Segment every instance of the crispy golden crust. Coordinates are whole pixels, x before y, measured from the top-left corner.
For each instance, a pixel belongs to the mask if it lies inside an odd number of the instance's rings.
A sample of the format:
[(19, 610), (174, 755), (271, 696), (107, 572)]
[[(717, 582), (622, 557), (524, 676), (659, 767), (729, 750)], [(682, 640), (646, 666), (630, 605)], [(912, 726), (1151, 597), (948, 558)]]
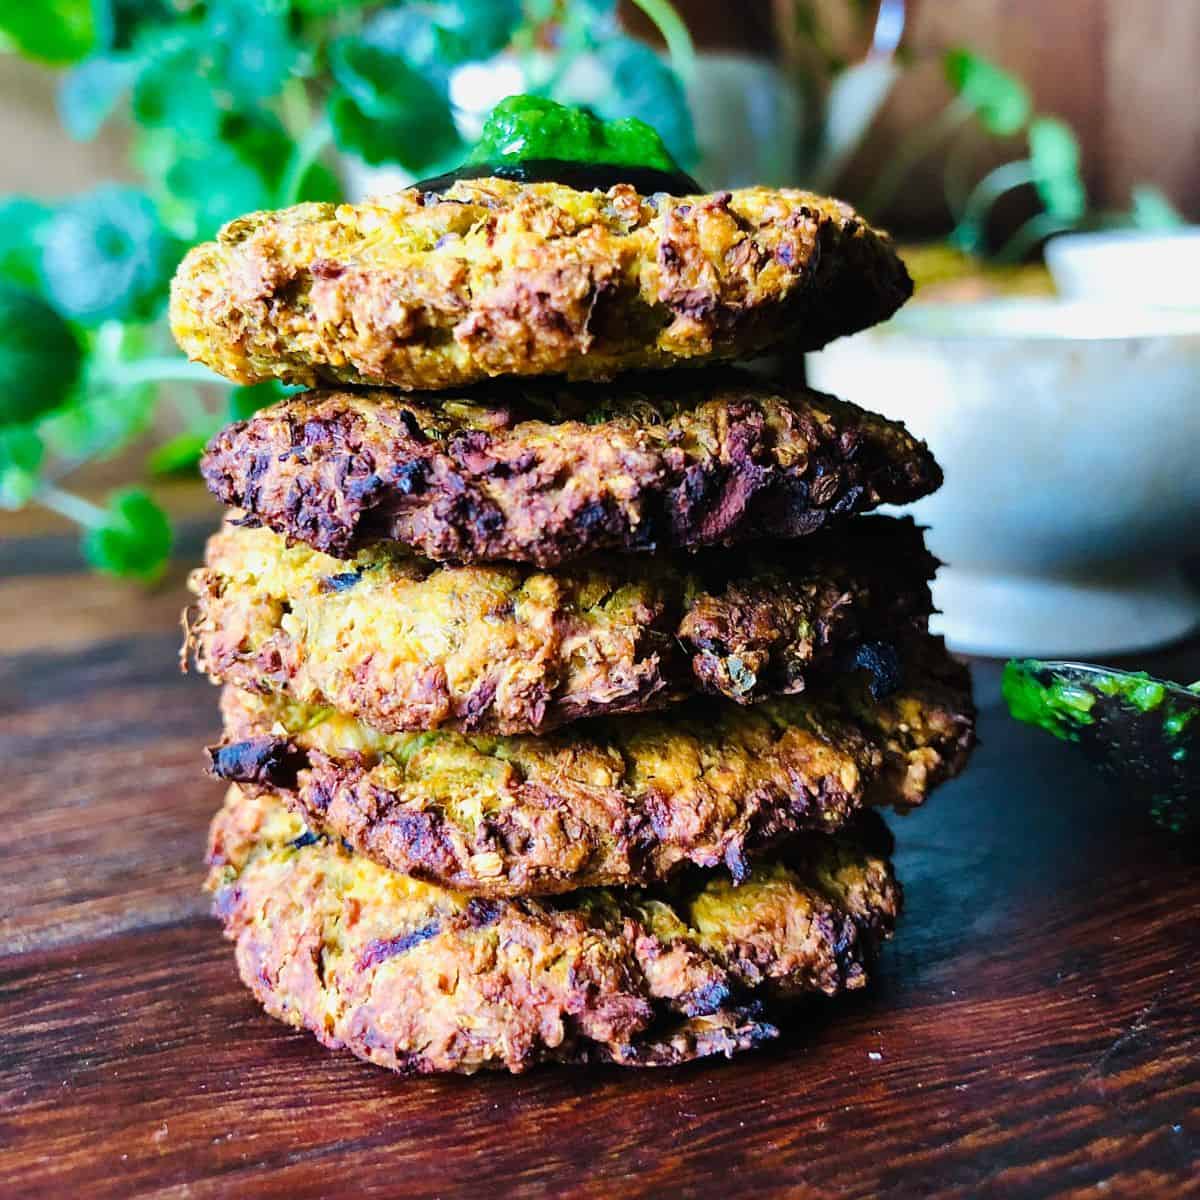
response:
[(272, 529), (339, 557), (377, 541), (394, 540), (438, 561), (515, 561), (550, 566), (602, 550), (642, 552), (798, 536), (815, 532), (831, 517), (868, 510), (882, 503), (907, 503), (937, 489), (942, 475), (925, 445), (894, 423), (827, 396), (728, 371), (685, 380), (655, 376), (614, 387), (489, 387), (463, 397), (410, 400), (391, 392), (316, 392), (293, 397), (215, 435), (201, 467), (209, 486), (224, 503), (244, 509)]
[(795, 350), (811, 349), (889, 317), (911, 294), (911, 282), (889, 239), (840, 202), (792, 189), (752, 188), (694, 197), (641, 196), (628, 184), (586, 193), (553, 183), (523, 185), (495, 178), (456, 183), (442, 195), (410, 189), (360, 205), (307, 204), (237, 219), (183, 260), (172, 287), (171, 328), (186, 353), (241, 384), (273, 377), (310, 386), (325, 381), (424, 389), (454, 388), (500, 376), (566, 375), (577, 378), (609, 378), (621, 371), (744, 358), (785, 342)]
[(226, 742), (210, 753), (218, 777), (277, 792), (317, 830), (345, 839), (357, 852), (405, 873), (481, 896), (563, 893), (583, 886), (660, 883), (688, 863), (710, 868), (724, 863), (736, 880), (748, 876), (751, 858), (796, 832), (839, 829), (866, 801), (905, 808), (921, 802), (938, 782), (962, 769), (972, 742), (974, 722), (966, 673), (936, 646), (913, 657), (903, 689), (876, 702), (863, 679), (846, 680), (829, 696), (770, 701), (746, 710), (714, 702), (694, 703), (658, 717), (628, 717), (589, 722), (547, 737), (487, 738), (458, 734), (382, 735), (339, 715), (227, 689), (223, 701)]
[(542, 1061), (606, 1060), (629, 1065), (658, 1065), (747, 1048), (777, 1032), (758, 1017), (759, 1002), (858, 988), (866, 984), (865, 964), (879, 940), (893, 930), (901, 894), (887, 861), (852, 839), (815, 835), (755, 870), (740, 887), (714, 875), (682, 880), (668, 890), (584, 891), (559, 902), (473, 899), (390, 872), (312, 833), (269, 794), (251, 798), (234, 788), (210, 830), (208, 885), (236, 952), (241, 977), (271, 1015), (314, 1033), (323, 1044), (403, 1072), (522, 1070)]
[(342, 711), (388, 732), (448, 728), (503, 733), (541, 732), (580, 717), (658, 708), (695, 690), (716, 692), (745, 703), (768, 694), (803, 691), (811, 674), (834, 671), (840, 653), (863, 637), (878, 638), (924, 629), (931, 604), (927, 581), (936, 566), (913, 523), (880, 517), (862, 519), (791, 550), (733, 551), (685, 560), (612, 558), (546, 572), (522, 566), (439, 566), (384, 546), (361, 552), (354, 560), (337, 560), (266, 530), (228, 525), (209, 542), (206, 567), (191, 576), (197, 602), (188, 620), (189, 640), (201, 668), (220, 681)]

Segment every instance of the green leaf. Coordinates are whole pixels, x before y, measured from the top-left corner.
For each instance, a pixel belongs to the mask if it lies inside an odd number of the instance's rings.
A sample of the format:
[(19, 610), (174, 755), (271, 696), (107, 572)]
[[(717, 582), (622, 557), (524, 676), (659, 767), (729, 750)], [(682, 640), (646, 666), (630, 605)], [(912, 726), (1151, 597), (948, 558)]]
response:
[(340, 203), (344, 198), (342, 186), (336, 174), (319, 161), (310, 165), (302, 177), (297, 194), (297, 202), (313, 202)]
[(194, 242), (199, 237), (191, 204), (173, 195), (167, 187), (166, 181), (171, 168), (188, 153), (173, 132), (167, 129), (149, 129), (138, 125), (133, 132), (131, 159), (138, 172), (147, 182), (158, 209), (159, 216), (169, 234), (186, 243)]
[(83, 540), (83, 552), (89, 564), (99, 571), (119, 577), (152, 582), (161, 576), (167, 564), (172, 544), (172, 535), (169, 521), (160, 507), (143, 490), (132, 488), (111, 494), (106, 505), (106, 518), (103, 524), (87, 531)]
[(294, 148), (294, 143), (278, 119), (269, 113), (248, 111), (229, 115), (222, 124), (221, 139), (234, 150), (242, 161), (255, 168), (272, 190), (279, 185)]
[(71, 328), (53, 308), (32, 292), (5, 284), (0, 286), (0, 426), (29, 421), (63, 404), (78, 380), (83, 359), (82, 350)]
[(138, 61), (122, 56), (99, 55), (88, 59), (67, 73), (59, 84), (58, 107), (61, 120), (68, 133), (77, 141), (91, 141), (115, 110), (125, 92), (132, 87), (140, 69)]
[(166, 128), (172, 130), (181, 141), (207, 142), (217, 135), (222, 115), (213, 87), (198, 71), (189, 55), (158, 57), (140, 76), (133, 93), (133, 113), (138, 123), (149, 128)]
[(384, 9), (367, 20), (358, 40), (363, 44), (398, 57), (442, 91), (447, 91), (455, 57), (460, 49), (457, 45), (445, 46), (447, 39), (454, 40), (435, 20), (431, 6), (423, 5)]
[(210, 0), (208, 30), (209, 44), (220, 49), (217, 58), (219, 76), (237, 101), (249, 105), (276, 96), (301, 56), (290, 35), (287, 0)]
[(598, 114), (609, 120), (633, 116), (644, 121), (657, 131), (674, 159), (685, 168), (695, 163), (698, 153), (692, 119), (683, 86), (675, 73), (650, 46), (624, 36), (619, 36), (605, 43), (599, 51), (600, 64), (610, 73), (612, 85), (594, 107)]
[(1133, 226), (1141, 229), (1154, 230), (1167, 230), (1183, 227), (1186, 223), (1183, 217), (1163, 192), (1155, 186), (1146, 184), (1138, 184), (1133, 187), (1131, 217)]
[(1038, 117), (1030, 125), (1028, 135), (1033, 181), (1043, 205), (1050, 214), (1062, 220), (1072, 222), (1081, 219), (1086, 212), (1087, 202), (1086, 190), (1079, 173), (1081, 154), (1077, 139), (1067, 124), (1057, 118)]
[(38, 290), (41, 285), (40, 268), (41, 248), (39, 238), (51, 211), (46, 205), (26, 197), (12, 196), (0, 201), (0, 280), (31, 290)]
[(0, 6), (0, 34), (12, 41), (20, 52), (28, 57), (57, 65), (74, 63), (86, 57), (96, 43), (96, 31), (91, 0), (5, 0)]
[(96, 325), (107, 320), (142, 320), (154, 318), (166, 305), (168, 282), (180, 255), (180, 248), (161, 226), (153, 203), (145, 193), (126, 186), (107, 184), (62, 205), (47, 223), (43, 236), (42, 273), (47, 298), (66, 316), (85, 325)]
[(231, 146), (215, 142), (204, 155), (181, 159), (168, 170), (166, 183), (171, 194), (186, 203), (194, 219), (197, 238), (211, 237), (227, 221), (246, 213), (272, 207), (273, 192), (269, 183), (255, 166), (244, 160)]
[(338, 146), (355, 154), (372, 164), (394, 162), (413, 172), (447, 159), (461, 144), (445, 94), (412, 68), (401, 55), (358, 41), (344, 39), (335, 44), (331, 55), (331, 69), (339, 87), (330, 97), (328, 113)]
[(230, 389), (227, 401), (226, 420), (230, 422), (248, 420), (257, 412), (277, 402), (285, 396), (294, 393), (299, 389), (286, 387), (274, 379), (247, 386), (240, 386)]
[(1031, 99), (1025, 85), (1017, 78), (986, 59), (964, 48), (948, 50), (944, 57), (944, 67), (948, 81), (959, 97), (972, 107), (986, 129), (997, 136), (1008, 136), (1016, 133), (1026, 124), (1031, 112)]
[(860, 145), (902, 73), (902, 68), (891, 58), (879, 56), (868, 58), (841, 71), (831, 82), (825, 102), (825, 119), (815, 172), (822, 179), (833, 179)]
[(188, 473), (194, 471), (198, 464), (212, 432), (185, 431), (157, 447), (147, 456), (146, 463), (147, 469), (154, 475), (158, 476)]
[[(525, 0), (524, 7), (527, 20), (536, 26), (554, 19), (562, 10), (558, 0)], [(566, 7), (565, 16), (568, 22), (581, 17), (586, 20), (590, 11), (607, 5), (615, 10), (617, 0), (576, 0), (576, 2)]]
[(96, 30), (96, 45), (110, 51), (127, 51), (150, 29), (178, 20), (178, 13), (172, 10), (170, 0), (93, 0), (92, 4)]
[(424, 76), (445, 89), (452, 68), (463, 62), (486, 59), (506, 49), (522, 20), (523, 15), (520, 0), (458, 0), (454, 2), (431, 3), (383, 9), (367, 22), (359, 36), (362, 43), (398, 56)]
[(40, 421), (39, 431), (49, 448), (60, 457), (76, 459), (112, 456), (148, 429), (153, 414), (156, 395), (154, 387), (147, 385), (117, 388), (110, 386), (86, 386), (86, 381), (69, 403)]
[(522, 19), (522, 8), (519, 0), (457, 0), (457, 2), (433, 5), (435, 22), (445, 35), (442, 39), (443, 53), (452, 61), (457, 62), (486, 59), (505, 49)]
[(0, 508), (15, 510), (25, 505), (37, 489), (38, 475), (44, 455), (44, 447), (36, 432), (27, 426), (15, 426), (0, 429)]
[[(212, 236), (225, 222), (252, 211), (274, 207), (295, 146), (278, 120), (267, 112), (226, 113), (220, 124), (220, 139), (177, 154), (165, 169), (165, 183), (170, 199), (186, 213), (192, 238)], [(299, 194), (303, 200), (341, 200), (341, 188), (332, 172), (317, 162), (307, 169), (300, 183)], [(179, 220), (173, 213), (173, 224)]]
[[(567, 8), (565, 15), (566, 21), (573, 21), (584, 27), (593, 39), (598, 35), (602, 38), (610, 36), (618, 27), (618, 0), (575, 0)], [(550, 19), (554, 14), (554, 2), (549, 0), (550, 13), (541, 19)]]
[(336, 15), (367, 7), (377, 2), (377, 0), (293, 0), (293, 7), (299, 12), (312, 15)]

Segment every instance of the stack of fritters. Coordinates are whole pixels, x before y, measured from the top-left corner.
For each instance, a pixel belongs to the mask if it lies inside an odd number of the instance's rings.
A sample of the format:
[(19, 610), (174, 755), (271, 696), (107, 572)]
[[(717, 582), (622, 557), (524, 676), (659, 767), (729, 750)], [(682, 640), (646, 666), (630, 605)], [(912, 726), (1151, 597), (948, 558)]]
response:
[(219, 433), (203, 462), (209, 487), (234, 510), (193, 577), (187, 646), (199, 666), (223, 685), (224, 742), (211, 751), (213, 773), (233, 784), (211, 831), (209, 883), (246, 982), (270, 1013), (373, 1061), (403, 1070), (519, 1069), (550, 1059), (659, 1064), (746, 1048), (777, 1033), (770, 1020), (787, 1000), (859, 987), (879, 941), (890, 934), (901, 902), (875, 806), (912, 807), (963, 765), (974, 738), (968, 676), (927, 632), (933, 562), (911, 520), (856, 514), (930, 493), (941, 476), (927, 449), (898, 425), (830, 397), (718, 365), (782, 344), (806, 349), (886, 317), (908, 296), (908, 279), (888, 240), (843, 205), (802, 192), (759, 189), (684, 198), (484, 179), (355, 206), (311, 205), (239, 219), (183, 262), (173, 292), (173, 328), (188, 353), (243, 384), (269, 378), (315, 386)]

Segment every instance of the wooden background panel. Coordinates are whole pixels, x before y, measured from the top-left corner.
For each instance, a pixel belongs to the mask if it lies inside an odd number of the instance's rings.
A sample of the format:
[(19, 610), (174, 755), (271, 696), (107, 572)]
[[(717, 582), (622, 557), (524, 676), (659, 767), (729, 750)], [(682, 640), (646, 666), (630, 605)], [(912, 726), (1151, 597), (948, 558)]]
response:
[(1192, 0), (1147, 0), (1135, 4), (1124, 0), (1105, 0), (1106, 33), (1103, 61), (1104, 99), (1099, 135), (1099, 157), (1104, 165), (1106, 194), (1115, 202), (1136, 182), (1148, 179), (1158, 183), (1193, 220), (1200, 220), (1200, 96), (1197, 91), (1200, 74), (1200, 4)]
[[(916, 0), (908, 43), (917, 57), (957, 43), (975, 47), (1028, 81), (1037, 109), (1066, 118), (1081, 139), (1087, 176), (1098, 204), (1119, 208), (1128, 205), (1130, 187), (1137, 182), (1154, 182), (1194, 219), (1200, 217), (1200, 103), (1195, 102), (1195, 81), (1200, 75), (1200, 4), (1187, 0), (978, 0), (950, 4)], [(885, 131), (921, 118), (903, 108), (897, 96), (895, 123), (887, 121)]]
[[(895, 93), (887, 113), (847, 183), (850, 190), (863, 195), (866, 176), (903, 131), (923, 122), (944, 102), (946, 93), (935, 55), (949, 45), (970, 44), (1028, 80), (1040, 109), (1063, 116), (1078, 132), (1084, 145), (1086, 174), (1098, 204), (1125, 206), (1131, 184), (1146, 180), (1160, 185), (1191, 219), (1200, 219), (1200, 105), (1196, 99), (1196, 82), (1200, 77), (1200, 4), (1194, 0), (909, 0), (909, 23), (904, 44), (917, 64)], [(10, 151), (0, 162), (0, 190), (52, 195), (75, 191), (102, 177), (131, 177), (125, 161), (125, 140), (115, 126), (96, 143), (75, 144), (62, 131), (54, 109), (54, 74), (7, 55), (0, 58), (0, 136)], [(787, 41), (780, 31), (792, 27), (798, 3), (824, 10), (833, 29), (842, 31), (847, 55), (863, 49), (845, 35), (852, 0), (676, 0), (701, 46), (773, 53)], [(902, 226), (935, 229), (943, 216), (940, 179), (929, 169), (916, 175), (914, 186), (891, 217)], [(632, 27), (644, 33), (648, 25), (629, 1), (621, 9)], [(980, 150), (980, 165), (996, 152), (984, 144)]]
[[(1194, 95), (1200, 75), (1200, 4), (1187, 0), (910, 0), (904, 46), (913, 61), (843, 183), (850, 197), (866, 195), (875, 169), (905, 132), (925, 124), (942, 108), (948, 95), (938, 57), (945, 48), (964, 44), (992, 58), (1027, 81), (1038, 110), (1067, 119), (1081, 140), (1086, 178), (1096, 207), (1126, 208), (1133, 184), (1147, 182), (1159, 185), (1190, 219), (1200, 219), (1200, 106)], [(889, 213), (881, 215), (902, 231), (939, 229), (945, 222), (940, 155), (933, 155)], [(978, 136), (975, 161), (978, 170), (1021, 152), (1020, 142), (1005, 146)], [(832, 27), (845, 27), (846, 0), (814, 0)], [(799, 0), (774, 0), (777, 27), (787, 27)], [(863, 46), (844, 36), (841, 42), (850, 58), (861, 55)], [(697, 27), (704, 28), (704, 0), (694, 0)]]

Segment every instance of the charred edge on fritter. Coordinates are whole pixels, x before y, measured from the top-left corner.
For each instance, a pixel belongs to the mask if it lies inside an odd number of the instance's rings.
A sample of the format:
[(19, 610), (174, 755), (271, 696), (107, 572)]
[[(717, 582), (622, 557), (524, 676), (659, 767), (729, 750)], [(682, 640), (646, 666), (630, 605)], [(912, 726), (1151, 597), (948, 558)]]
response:
[[(470, 893), (494, 896), (559, 893), (583, 886), (658, 882), (691, 864), (710, 869), (723, 865), (735, 881), (747, 878), (752, 860), (782, 840), (805, 831), (837, 829), (865, 802), (905, 809), (921, 803), (939, 783), (962, 770), (973, 743), (974, 717), (966, 674), (941, 651), (910, 649), (908, 685), (882, 701), (872, 698), (866, 681), (840, 687), (836, 696), (774, 701), (747, 711), (694, 703), (662, 717), (603, 721), (551, 737), (482, 741), (451, 733), (381, 737), (348, 720), (228, 691), (223, 700), (228, 752), (213, 763), (216, 775), (252, 787), (271, 787), (314, 828), (346, 839), (359, 853), (396, 870)], [(303, 756), (303, 767), (293, 779), (290, 767), (276, 779), (238, 769), (245, 760), (257, 768), (260, 741), (273, 729), (297, 729), (286, 748)]]
[(925, 629), (932, 604), (928, 581), (937, 566), (911, 521), (880, 517), (857, 520), (798, 549), (738, 548), (685, 560), (598, 560), (546, 574), (529, 567), (445, 567), (369, 551), (353, 564), (285, 543), (270, 531), (228, 528), (210, 541), (208, 567), (192, 574), (191, 586), (198, 599), (186, 629), (197, 664), (214, 678), (260, 693), (283, 693), (303, 703), (333, 706), (387, 732), (442, 728), (506, 734), (545, 732), (579, 718), (661, 708), (697, 691), (719, 694), (745, 704), (773, 694), (793, 694), (837, 675), (859, 642), (902, 639)]
[(900, 684), (900, 674), (893, 647), (891, 672), (883, 661), (892, 643), (924, 632), (932, 609), (931, 581), (940, 563), (926, 550), (922, 532), (910, 519), (860, 518), (850, 527), (830, 534), (790, 554), (783, 552), (777, 569), (754, 574), (754, 564), (769, 560), (769, 551), (756, 550), (748, 562), (736, 553), (721, 555), (727, 575), (721, 584), (709, 579), (707, 589), (695, 597), (678, 628), (678, 636), (690, 655), (694, 684), (698, 690), (748, 704), (772, 695), (794, 695), (851, 670), (870, 669), (877, 697)]
[(901, 813), (920, 805), (936, 785), (961, 773), (977, 743), (977, 715), (969, 668), (947, 652), (940, 637), (913, 639), (901, 646), (900, 665), (902, 679), (920, 679), (920, 699), (901, 690), (879, 700), (872, 687), (866, 695), (859, 693), (856, 714), (872, 725), (885, 758), (882, 772), (867, 794), (868, 804), (891, 806)]
[(542, 1061), (603, 1059), (629, 1065), (659, 1065), (748, 1048), (776, 1032), (760, 1016), (760, 1004), (862, 987), (866, 964), (896, 921), (902, 896), (888, 864), (848, 838), (813, 837), (765, 865), (736, 893), (722, 880), (702, 874), (652, 892), (593, 890), (551, 903), (528, 899), (487, 902), (479, 902), (390, 873), (325, 841), (299, 846), (305, 826), (268, 796), (249, 798), (234, 789), (210, 831), (210, 886), (244, 980), (271, 1015), (309, 1029), (325, 1044), (407, 1073), (497, 1067), (519, 1072)]
[(676, 399), (658, 378), (625, 382), (606, 414), (605, 401), (613, 389), (585, 388), (567, 400), (561, 390), (519, 395), (499, 384), (456, 400), (466, 414), (457, 420), (438, 410), (435, 396), (426, 408), (386, 393), (316, 393), (295, 397), (216, 434), (201, 465), (209, 487), (225, 503), (242, 508), (278, 532), (339, 557), (379, 540), (394, 540), (438, 561), (524, 561), (547, 567), (598, 551), (644, 552), (808, 535), (834, 519), (887, 503), (908, 503), (937, 489), (942, 476), (927, 448), (898, 425), (816, 393), (774, 388), (731, 373), (715, 373), (710, 388)]

